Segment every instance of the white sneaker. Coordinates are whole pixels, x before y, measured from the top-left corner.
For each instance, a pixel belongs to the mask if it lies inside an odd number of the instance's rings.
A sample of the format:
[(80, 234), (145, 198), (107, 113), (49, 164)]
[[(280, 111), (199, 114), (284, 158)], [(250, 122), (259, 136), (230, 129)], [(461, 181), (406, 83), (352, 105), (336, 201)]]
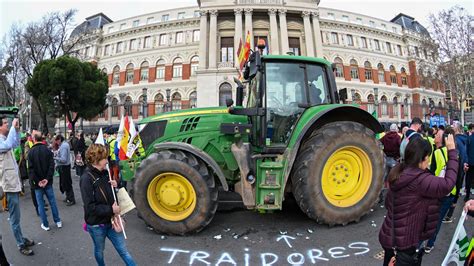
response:
[(46, 231), (49, 231), (50, 229), (50, 227), (47, 227), (42, 224), (41, 223), (41, 228)]
[(57, 222), (56, 224), (58, 228), (62, 228), (62, 222), (60, 221), (61, 222)]

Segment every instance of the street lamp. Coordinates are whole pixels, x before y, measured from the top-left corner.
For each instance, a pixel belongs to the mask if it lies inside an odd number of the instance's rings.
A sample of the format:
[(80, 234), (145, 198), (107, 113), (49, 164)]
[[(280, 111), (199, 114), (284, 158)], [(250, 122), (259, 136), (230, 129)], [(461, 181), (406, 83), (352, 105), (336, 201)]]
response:
[(147, 108), (148, 110), (147, 95), (147, 88), (143, 88), (142, 91), (143, 100), (142, 105), (143, 105), (143, 109), (142, 113), (144, 119), (145, 118), (148, 116)]
[(378, 117), (378, 103), (379, 105), (378, 100), (378, 88), (374, 88), (374, 96), (375, 100), (374, 98), (375, 112), (377, 119)]
[(170, 98), (171, 89), (167, 88), (169, 89), (166, 89), (166, 101), (167, 99), (166, 106), (166, 112), (167, 112), (171, 111), (171, 107)]

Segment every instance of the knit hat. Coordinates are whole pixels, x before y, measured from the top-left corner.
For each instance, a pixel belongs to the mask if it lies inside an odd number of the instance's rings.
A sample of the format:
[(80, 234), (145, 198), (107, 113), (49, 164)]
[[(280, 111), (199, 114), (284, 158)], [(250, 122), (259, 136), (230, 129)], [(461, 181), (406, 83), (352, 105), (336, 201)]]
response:
[(398, 126), (397, 125), (393, 123), (393, 124), (390, 125), (390, 131), (394, 132), (398, 132)]

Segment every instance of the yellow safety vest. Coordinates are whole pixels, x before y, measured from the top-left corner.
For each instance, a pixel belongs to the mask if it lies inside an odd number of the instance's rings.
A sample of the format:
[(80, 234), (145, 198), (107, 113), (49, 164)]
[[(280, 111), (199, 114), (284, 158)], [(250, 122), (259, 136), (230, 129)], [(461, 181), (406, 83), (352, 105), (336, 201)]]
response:
[[(444, 147), (443, 148), (435, 150), (434, 153), (436, 163), (436, 167), (435, 174), (437, 177), (445, 167), (447, 163), (448, 158), (447, 153), (447, 149), (448, 148)], [(456, 194), (456, 187), (455, 185), (451, 192), (452, 196)]]

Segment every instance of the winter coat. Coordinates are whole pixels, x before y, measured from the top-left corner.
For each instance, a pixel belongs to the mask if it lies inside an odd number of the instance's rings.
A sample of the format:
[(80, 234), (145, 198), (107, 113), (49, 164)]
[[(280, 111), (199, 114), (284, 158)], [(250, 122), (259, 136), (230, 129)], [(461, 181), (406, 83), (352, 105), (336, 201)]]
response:
[(54, 163), (53, 154), (46, 145), (40, 143), (36, 143), (30, 150), (28, 154), (29, 176), (32, 185), (34, 189), (41, 188), (37, 185), (41, 180), (46, 179), (48, 180), (48, 185), (52, 185), (53, 181), (54, 169)]
[[(433, 175), (427, 170), (409, 167), (404, 170), (397, 181), (390, 185), (389, 191), (386, 196), (385, 206), (387, 210), (387, 214), (379, 233), (379, 241), (384, 248), (392, 248), (392, 223), (394, 223), (395, 235), (395, 247), (400, 250), (403, 250), (414, 247), (418, 247), (420, 241), (426, 240), (432, 237), (436, 229), (439, 217), (440, 199), (447, 195), (455, 185), (458, 168), (458, 159), (456, 150), (450, 150), (448, 153), (448, 160), (445, 178), (441, 178)], [(391, 198), (395, 197), (395, 203)]]
[(100, 171), (94, 167), (88, 165), (80, 179), (80, 186), (81, 194), (84, 206), (84, 218), (87, 224), (91, 225), (110, 224), (113, 216), (113, 211), (112, 207), (114, 200), (112, 189), (109, 182), (109, 177), (107, 171)]
[(474, 134), (469, 135), (471, 136), (467, 136), (467, 143), (466, 147), (468, 160), (468, 164), (471, 166), (473, 166), (474, 164)]
[(15, 148), (20, 144), (19, 134), (14, 127), (11, 127), (8, 136), (0, 135), (0, 185), (3, 189), (4, 192), (21, 192), (21, 181), (19, 175), (19, 171), (17, 163), (14, 157), (13, 150)]
[(380, 140), (384, 146), (384, 153), (389, 157), (393, 157), (391, 158), (398, 159), (400, 156), (400, 149), (401, 139), (397, 132), (396, 132), (390, 131), (392, 132), (389, 132)]
[(468, 140), (468, 136), (467, 136), (463, 134), (456, 134), (455, 137), (456, 147), (459, 153), (459, 163), (460, 165), (464, 165), (464, 163), (468, 163), (467, 146)]

